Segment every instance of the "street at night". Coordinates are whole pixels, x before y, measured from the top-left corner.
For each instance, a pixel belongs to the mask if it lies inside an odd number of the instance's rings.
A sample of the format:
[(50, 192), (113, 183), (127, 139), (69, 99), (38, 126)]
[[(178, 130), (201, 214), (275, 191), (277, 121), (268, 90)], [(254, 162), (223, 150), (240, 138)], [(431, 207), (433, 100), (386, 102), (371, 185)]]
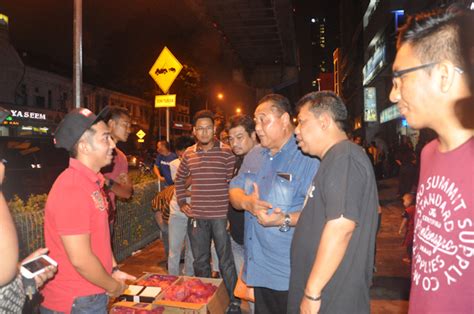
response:
[(0, 313), (70, 313), (155, 314), (159, 313), (262, 314), (370, 313), (385, 314), (474, 313), (474, 35), (474, 0), (180, 0), (97, 1), (85, 0), (17, 0), (0, 2), (0, 231), (2, 258), (0, 262)]

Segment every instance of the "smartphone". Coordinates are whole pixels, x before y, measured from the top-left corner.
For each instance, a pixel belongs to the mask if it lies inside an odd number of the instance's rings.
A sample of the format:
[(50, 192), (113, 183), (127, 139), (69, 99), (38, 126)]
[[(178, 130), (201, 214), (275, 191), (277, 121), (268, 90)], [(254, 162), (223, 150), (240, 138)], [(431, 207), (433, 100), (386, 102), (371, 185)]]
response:
[(50, 266), (54, 266), (57, 267), (57, 262), (47, 255), (41, 255), (31, 260), (22, 263), (20, 270), (22, 275), (27, 278), (33, 278), (39, 274), (40, 274), (45, 271), (46, 267)]

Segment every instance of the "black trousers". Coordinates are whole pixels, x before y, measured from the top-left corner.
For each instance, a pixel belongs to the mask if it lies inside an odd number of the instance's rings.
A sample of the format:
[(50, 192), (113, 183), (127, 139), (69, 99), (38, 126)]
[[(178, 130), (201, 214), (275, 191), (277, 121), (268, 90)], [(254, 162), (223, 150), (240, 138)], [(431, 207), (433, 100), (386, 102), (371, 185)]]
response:
[(286, 314), (287, 310), (288, 291), (279, 291), (267, 288), (259, 287), (254, 287), (255, 305), (255, 314)]
[(219, 261), (219, 269), (225, 285), (228, 291), (231, 302), (238, 302), (233, 292), (237, 281), (237, 274), (232, 253), (230, 237), (226, 229), (227, 223), (227, 218), (221, 219), (188, 219), (188, 234), (194, 259), (193, 267), (194, 267), (195, 276), (200, 277), (205, 277), (209, 278), (211, 275), (210, 258), (211, 254), (211, 241), (214, 240), (214, 242)]

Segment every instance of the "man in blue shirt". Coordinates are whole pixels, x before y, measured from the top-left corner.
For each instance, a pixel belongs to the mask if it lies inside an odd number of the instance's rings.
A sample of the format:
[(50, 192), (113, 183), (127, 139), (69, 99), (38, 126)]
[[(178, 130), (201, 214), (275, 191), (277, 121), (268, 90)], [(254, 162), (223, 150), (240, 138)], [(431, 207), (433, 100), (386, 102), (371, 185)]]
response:
[(255, 287), (255, 313), (286, 313), (290, 271), (290, 250), (294, 227), (298, 220), (310, 184), (319, 166), (319, 160), (302, 154), (295, 141), (291, 113), (291, 105), (285, 97), (275, 94), (270, 94), (261, 99), (255, 112), (256, 131), (261, 143), (252, 149), (245, 158), (238, 175), (230, 183), (230, 200), (235, 209), (245, 209), (245, 233), (244, 237), (245, 259), (243, 278), (247, 285)]
[(171, 176), (170, 165), (169, 167), (170, 162), (178, 158), (176, 154), (170, 151), (170, 147), (168, 142), (163, 140), (157, 141), (157, 150), (158, 154), (156, 158), (154, 168), (154, 172), (160, 181), (164, 181), (164, 187), (174, 184), (173, 180)]

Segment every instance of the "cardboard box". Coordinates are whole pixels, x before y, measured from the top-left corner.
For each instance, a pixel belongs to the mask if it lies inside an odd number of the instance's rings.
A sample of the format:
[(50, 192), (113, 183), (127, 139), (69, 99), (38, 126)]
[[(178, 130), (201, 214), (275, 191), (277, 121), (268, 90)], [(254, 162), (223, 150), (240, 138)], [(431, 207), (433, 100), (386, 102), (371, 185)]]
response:
[(124, 292), (123, 294), (118, 297), (118, 301), (129, 301), (137, 303), (152, 303), (158, 296), (161, 292), (163, 290), (159, 287), (148, 286), (130, 285)]
[[(153, 311), (150, 313), (165, 313), (165, 308), (156, 304), (144, 303), (140, 303), (125, 301), (120, 301), (122, 302), (115, 303), (111, 308), (109, 312), (111, 314), (132, 313), (143, 313), (143, 311)], [(127, 310), (128, 311), (124, 311), (120, 308), (126, 308)]]
[(213, 295), (209, 299), (207, 303), (200, 303), (202, 304), (163, 300), (163, 293), (159, 295), (157, 299), (154, 303), (165, 307), (165, 313), (177, 313), (208, 314), (206, 313), (215, 314), (220, 314), (224, 313), (229, 304), (229, 296), (222, 279), (203, 278), (182, 276), (173, 284), (175, 285), (190, 279), (196, 278), (205, 283), (210, 283), (217, 287), (217, 289)]

